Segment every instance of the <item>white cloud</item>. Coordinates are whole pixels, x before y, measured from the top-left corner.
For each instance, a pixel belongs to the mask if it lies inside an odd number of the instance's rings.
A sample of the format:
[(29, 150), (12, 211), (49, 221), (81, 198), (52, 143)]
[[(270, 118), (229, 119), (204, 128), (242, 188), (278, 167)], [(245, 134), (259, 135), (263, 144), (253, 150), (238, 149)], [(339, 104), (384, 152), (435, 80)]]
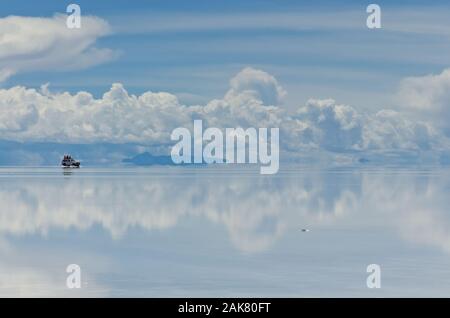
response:
[(169, 143), (171, 132), (175, 127), (192, 125), (193, 118), (203, 118), (211, 125), (233, 127), (237, 125), (246, 126), (280, 126), (281, 110), (276, 106), (265, 106), (261, 98), (275, 102), (285, 93), (273, 77), (264, 72), (250, 69), (245, 69), (232, 80), (232, 86), (224, 99), (211, 101), (206, 106), (191, 106), (181, 105), (175, 95), (163, 92), (156, 93), (148, 91), (139, 96), (130, 95), (121, 84), (115, 83), (101, 98), (95, 99), (89, 92), (79, 92), (73, 95), (69, 93), (51, 93), (47, 85), (43, 86), (40, 91), (19, 86), (0, 90), (0, 116), (3, 120), (0, 126), (0, 138), (8, 140), (29, 141), (78, 142), (86, 143), (101, 142), (110, 142), (114, 143), (135, 142), (147, 144)]
[(363, 149), (368, 149), (372, 148), (381, 149), (385, 148), (390, 149), (401, 149), (422, 150), (437, 149), (445, 144), (445, 140), (439, 134), (432, 125), (422, 122), (409, 120), (401, 113), (391, 110), (383, 110), (378, 112), (373, 116), (367, 118), (367, 121), (363, 131), (364, 136)]
[(80, 29), (70, 29), (66, 27), (66, 15), (55, 15), (54, 17), (48, 18), (10, 16), (0, 19), (0, 64), (0, 81), (4, 81), (9, 77), (17, 73), (44, 70), (68, 70), (84, 68), (111, 60), (116, 54), (108, 48), (95, 48), (95, 43), (98, 38), (106, 35), (111, 31), (107, 22), (99, 18), (91, 16), (83, 16), (83, 23)]
[(9, 78), (11, 76), (15, 74), (15, 71), (9, 68), (5, 68), (7, 67), (0, 69), (0, 82), (2, 82)]
[(279, 104), (286, 93), (274, 77), (262, 71), (249, 68), (245, 68), (230, 81), (230, 88), (222, 99), (215, 99), (203, 105), (190, 106), (181, 104), (175, 95), (164, 92), (157, 93), (148, 91), (138, 96), (129, 94), (122, 84), (116, 82), (100, 99), (87, 92), (69, 93), (52, 93), (46, 84), (38, 90), (18, 86), (0, 90), (0, 139), (20, 141), (45, 141), (71, 143), (94, 143), (98, 142), (121, 143), (139, 143), (145, 145), (171, 145), (170, 134), (175, 127), (191, 127), (194, 118), (202, 118), (207, 125), (217, 127), (279, 127), (281, 131), (281, 143), (282, 149), (296, 153), (306, 149), (326, 150), (332, 152), (399, 149), (404, 150), (441, 150), (448, 147), (448, 141), (431, 122), (424, 122), (409, 119), (404, 114), (391, 110), (383, 110), (374, 114), (361, 113), (351, 106), (339, 104), (331, 99), (321, 100), (311, 99), (295, 113), (289, 112)]
[(320, 147), (329, 150), (347, 149), (348, 150), (357, 148), (362, 138), (362, 129), (363, 123), (360, 115), (351, 106), (337, 104), (334, 100), (330, 99), (324, 100), (320, 100), (310, 99), (305, 106), (300, 108), (296, 117), (303, 125), (304, 128), (300, 139), (307, 140)]
[(248, 95), (260, 101), (266, 105), (278, 105), (286, 94), (283, 88), (280, 86), (275, 78), (266, 72), (247, 67), (237, 74), (230, 82), (230, 89), (224, 99), (229, 100), (238, 97), (241, 95)]
[(408, 77), (401, 82), (398, 94), (399, 100), (406, 111), (411, 112), (415, 115), (434, 122), (440, 127), (444, 128), (449, 134), (450, 130), (450, 126), (449, 122), (450, 114), (450, 69), (445, 69), (442, 73), (435, 75), (429, 75), (418, 77)]
[(338, 152), (349, 151), (394, 150), (420, 150), (441, 149), (448, 143), (431, 124), (410, 120), (401, 113), (391, 110), (382, 110), (374, 114), (361, 113), (351, 106), (338, 104), (332, 99), (319, 100), (310, 99), (304, 107), (300, 107), (296, 115), (294, 116), (282, 126), (285, 133), (285, 142), (288, 149), (295, 151), (306, 146), (312, 148)]

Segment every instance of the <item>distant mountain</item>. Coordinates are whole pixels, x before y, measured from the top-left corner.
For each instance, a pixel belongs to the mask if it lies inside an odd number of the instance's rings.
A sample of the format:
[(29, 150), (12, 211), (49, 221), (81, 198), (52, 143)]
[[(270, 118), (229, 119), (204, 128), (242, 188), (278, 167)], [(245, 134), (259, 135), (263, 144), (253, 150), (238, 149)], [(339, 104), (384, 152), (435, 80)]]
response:
[(146, 152), (137, 155), (131, 158), (123, 159), (122, 162), (124, 163), (128, 163), (141, 166), (154, 165), (175, 165), (172, 160), (171, 156), (155, 156), (149, 153), (150, 152)]
[(76, 159), (81, 161), (82, 166), (112, 166), (122, 164), (123, 158), (131, 157), (141, 152), (140, 150), (141, 146), (136, 144), (112, 144), (106, 143), (84, 144), (74, 144), (52, 143), (39, 142), (31, 143), (30, 142), (24, 143), (10, 141), (0, 140), (0, 166), (59, 166), (59, 165), (64, 154), (70, 154)]
[(369, 159), (362, 157), (363, 158), (359, 158), (358, 161), (360, 163), (365, 164), (363, 163), (368, 163), (371, 161)]
[[(172, 159), (171, 156), (155, 156), (149, 153), (150, 152), (145, 152), (140, 154), (139, 154), (131, 158), (124, 159), (123, 158), (122, 163), (132, 164), (140, 166), (159, 165), (174, 165), (179, 166), (192, 165), (197, 166), (202, 165), (206, 165), (206, 163), (193, 163), (189, 164), (183, 163), (179, 164), (175, 164)], [(195, 158), (191, 157), (191, 162), (193, 162)]]
[[(154, 155), (150, 153), (170, 153), (170, 145), (145, 146), (137, 144), (113, 144), (109, 143), (75, 144), (36, 142), (21, 142), (0, 140), (0, 166), (59, 166), (64, 154), (70, 154), (77, 160), (81, 161), (81, 166), (115, 166), (125, 164), (139, 165), (143, 166), (150, 165), (175, 165), (169, 155)], [(450, 165), (450, 151), (410, 151), (406, 150), (376, 151), (359, 151), (335, 153), (320, 150), (310, 151), (296, 152), (280, 152), (280, 163), (293, 164), (310, 164), (326, 166), (355, 164), (374, 165), (396, 164), (401, 165), (434, 164)], [(191, 165), (206, 165), (206, 163), (190, 164)]]

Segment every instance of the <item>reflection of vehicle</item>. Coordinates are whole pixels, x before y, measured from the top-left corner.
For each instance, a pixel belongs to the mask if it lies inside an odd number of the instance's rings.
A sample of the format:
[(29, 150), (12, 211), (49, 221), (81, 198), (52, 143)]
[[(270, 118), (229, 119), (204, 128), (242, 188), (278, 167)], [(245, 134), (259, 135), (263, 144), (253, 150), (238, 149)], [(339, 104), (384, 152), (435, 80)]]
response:
[(64, 167), (80, 167), (80, 162), (75, 160), (69, 155), (64, 155), (63, 160), (62, 158), (61, 165)]

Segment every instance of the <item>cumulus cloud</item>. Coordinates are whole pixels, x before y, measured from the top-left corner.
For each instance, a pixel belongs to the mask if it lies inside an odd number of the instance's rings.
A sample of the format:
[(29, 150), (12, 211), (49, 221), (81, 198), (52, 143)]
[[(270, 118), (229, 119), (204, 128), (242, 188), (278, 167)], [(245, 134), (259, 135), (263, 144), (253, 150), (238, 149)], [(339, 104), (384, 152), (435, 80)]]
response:
[(106, 35), (110, 32), (110, 28), (106, 21), (92, 16), (83, 16), (83, 26), (78, 29), (70, 29), (66, 27), (66, 15), (56, 15), (50, 18), (11, 16), (5, 17), (0, 19), (0, 64), (0, 82), (17, 73), (42, 70), (68, 70), (84, 68), (111, 60), (116, 55), (111, 49), (95, 47), (95, 43), (98, 38)]
[(363, 123), (359, 114), (351, 106), (337, 104), (333, 99), (320, 100), (310, 99), (304, 107), (300, 107), (295, 118), (300, 123), (302, 123), (302, 133), (299, 139), (327, 150), (350, 149), (354, 149), (361, 143), (362, 135), (362, 129)]
[(450, 135), (450, 127), (449, 120), (450, 112), (450, 69), (445, 69), (441, 74), (433, 75), (435, 74), (418, 77), (409, 77), (404, 79), (400, 84), (398, 95), (401, 104), (405, 110), (423, 118), (433, 121), (435, 123), (446, 131), (447, 135)]
[[(96, 99), (89, 92), (67, 93), (51, 93), (47, 85), (38, 90), (19, 86), (0, 90), (0, 118), (5, 119), (0, 126), (0, 138), (5, 140), (28, 141), (44, 141), (82, 143), (107, 142), (118, 143), (134, 142), (148, 144), (166, 143), (170, 141), (170, 134), (173, 129), (180, 126), (189, 127), (195, 118), (203, 118), (210, 126), (229, 127), (239, 126), (270, 127), (278, 127), (281, 123), (281, 109), (277, 106), (265, 106), (260, 96), (274, 100), (280, 97), (283, 91), (274, 78), (261, 71), (245, 69), (231, 81), (238, 83), (244, 80), (251, 84), (233, 84), (229, 91), (223, 99), (213, 100), (204, 106), (191, 106), (181, 105), (175, 95), (163, 92), (146, 92), (138, 96), (129, 94), (122, 84), (116, 83), (100, 98)], [(256, 76), (249, 80), (249, 73)]]
[(283, 141), (286, 149), (293, 151), (306, 148), (331, 151), (329, 152), (385, 150), (420, 150), (441, 149), (448, 145), (447, 141), (432, 125), (419, 121), (412, 121), (403, 114), (393, 110), (382, 110), (373, 114), (361, 113), (351, 106), (339, 104), (332, 99), (319, 100), (315, 99), (310, 99), (305, 106), (299, 108), (296, 114), (284, 122), (282, 127), (285, 137)]
[(266, 72), (248, 67), (245, 68), (230, 81), (230, 89), (224, 99), (230, 99), (238, 97), (241, 95), (249, 95), (255, 99), (259, 100), (266, 105), (278, 105), (286, 94), (286, 91), (280, 86), (275, 78)]
[(403, 114), (393, 110), (381, 110), (374, 115), (368, 118), (363, 131), (364, 136), (363, 149), (370, 149), (372, 148), (381, 149), (385, 148), (390, 149), (402, 149), (421, 150), (438, 149), (447, 143), (439, 134), (433, 126), (424, 122), (408, 120)]
[(182, 105), (175, 95), (165, 92), (155, 92), (147, 91), (140, 95), (129, 94), (122, 84), (116, 83), (100, 98), (96, 98), (88, 92), (68, 93), (52, 93), (47, 84), (39, 90), (19, 86), (0, 90), (0, 139), (18, 141), (37, 141), (71, 143), (136, 143), (150, 146), (171, 145), (170, 134), (175, 127), (191, 127), (194, 119), (204, 119), (205, 126), (222, 127), (279, 127), (282, 150), (298, 153), (303, 150), (313, 149), (331, 152), (348, 152), (378, 150), (440, 150), (449, 148), (448, 141), (431, 122), (424, 122), (412, 119), (402, 113), (391, 110), (383, 110), (373, 114), (361, 112), (352, 106), (340, 104), (331, 99), (320, 100), (312, 98), (294, 112), (287, 111), (281, 104), (285, 91), (274, 77), (262, 71), (246, 67), (230, 81), (230, 87), (222, 99), (214, 99), (204, 105)]

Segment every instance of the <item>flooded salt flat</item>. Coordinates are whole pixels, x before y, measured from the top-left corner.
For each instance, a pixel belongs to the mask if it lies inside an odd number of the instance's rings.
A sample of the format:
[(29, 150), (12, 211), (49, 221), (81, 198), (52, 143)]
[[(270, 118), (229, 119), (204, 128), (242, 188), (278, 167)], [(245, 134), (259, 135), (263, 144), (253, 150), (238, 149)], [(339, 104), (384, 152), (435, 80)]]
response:
[[(345, 296), (449, 296), (450, 289), (450, 170), (442, 168), (366, 168), (326, 169), (302, 167), (292, 167), (272, 176), (261, 176), (256, 169), (155, 167), (151, 168), (84, 168), (80, 169), (40, 168), (12, 168), (0, 168), (0, 296), (141, 296), (145, 297), (190, 296), (234, 297), (239, 296)], [(81, 269), (82, 286), (78, 289), (68, 289), (66, 285), (66, 266), (77, 263)], [(381, 269), (381, 289), (369, 289), (366, 284), (368, 264), (379, 264)]]

